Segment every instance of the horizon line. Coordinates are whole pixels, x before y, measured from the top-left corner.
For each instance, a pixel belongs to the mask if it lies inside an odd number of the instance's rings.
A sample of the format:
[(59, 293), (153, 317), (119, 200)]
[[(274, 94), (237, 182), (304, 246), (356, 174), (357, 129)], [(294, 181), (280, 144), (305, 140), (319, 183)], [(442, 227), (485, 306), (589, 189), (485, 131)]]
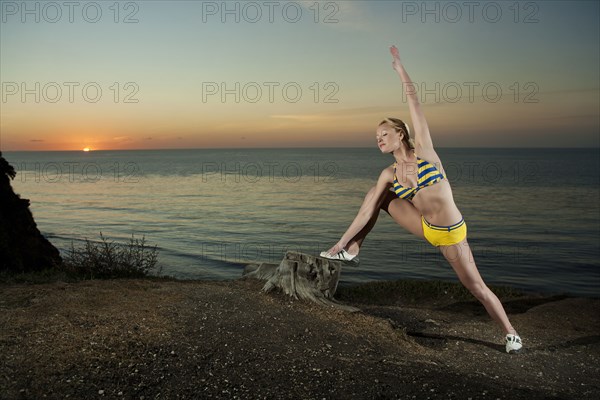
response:
[[(76, 152), (87, 153), (111, 151), (145, 151), (188, 150), (267, 150), (290, 149), (376, 149), (376, 147), (370, 146), (305, 146), (299, 147), (194, 147), (190, 148), (186, 147), (164, 148), (143, 148), (121, 149), (91, 149), (85, 152), (83, 149), (75, 150), (62, 149), (54, 150), (25, 150), (21, 149), (13, 150), (4, 150), (0, 149), (0, 152), (8, 153), (11, 152)], [(600, 145), (598, 146), (509, 146), (437, 146), (438, 149), (503, 149), (600, 149)]]

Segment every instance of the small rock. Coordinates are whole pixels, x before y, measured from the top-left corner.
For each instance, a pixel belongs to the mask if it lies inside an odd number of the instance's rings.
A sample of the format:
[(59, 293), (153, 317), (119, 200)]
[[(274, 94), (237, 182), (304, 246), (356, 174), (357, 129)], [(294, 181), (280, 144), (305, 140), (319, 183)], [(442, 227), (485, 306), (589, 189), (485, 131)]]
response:
[(103, 395), (104, 394), (104, 390), (99, 390), (98, 393), (99, 395)]

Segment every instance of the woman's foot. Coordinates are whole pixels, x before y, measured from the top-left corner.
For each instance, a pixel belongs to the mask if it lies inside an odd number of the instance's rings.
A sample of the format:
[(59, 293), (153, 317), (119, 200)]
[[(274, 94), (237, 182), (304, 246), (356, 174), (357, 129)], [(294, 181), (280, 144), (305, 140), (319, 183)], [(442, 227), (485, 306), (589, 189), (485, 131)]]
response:
[(510, 354), (512, 354), (519, 353), (522, 349), (522, 343), (521, 339), (518, 334), (514, 333), (516, 334), (507, 334), (505, 338), (506, 352)]
[(346, 263), (351, 265), (358, 266), (359, 262), (359, 257), (358, 259), (357, 255), (353, 255), (349, 253), (344, 249), (342, 250), (336, 254), (330, 254), (324, 251), (320, 253), (321, 257), (330, 259), (335, 260), (339, 260)]

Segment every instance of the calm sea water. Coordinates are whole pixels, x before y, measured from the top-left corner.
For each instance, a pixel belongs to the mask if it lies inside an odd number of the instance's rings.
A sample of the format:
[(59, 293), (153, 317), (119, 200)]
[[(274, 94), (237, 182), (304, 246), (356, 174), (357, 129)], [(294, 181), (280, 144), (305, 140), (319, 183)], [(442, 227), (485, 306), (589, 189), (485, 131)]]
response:
[[(315, 254), (332, 246), (351, 223), (367, 191), (375, 182), (381, 170), (393, 162), (391, 155), (381, 155), (377, 149), (219, 149), (139, 151), (49, 152), (7, 152), (3, 155), (19, 171), (13, 185), (17, 193), (31, 200), (33, 213), (41, 231), (62, 251), (86, 238), (97, 240), (100, 232), (111, 239), (123, 240), (144, 235), (150, 244), (157, 244), (164, 273), (187, 279), (226, 279), (239, 277), (247, 262), (279, 262), (287, 249)], [(452, 187), (455, 200), (469, 226), (469, 241), (478, 267), (486, 282), (545, 292), (564, 292), (595, 297), (600, 294), (600, 158), (598, 149), (438, 149)], [(458, 280), (451, 268), (435, 248), (404, 231), (385, 212), (381, 212), (376, 226), (363, 244), (359, 268), (346, 267), (342, 275), (341, 285), (375, 280), (424, 279)]]

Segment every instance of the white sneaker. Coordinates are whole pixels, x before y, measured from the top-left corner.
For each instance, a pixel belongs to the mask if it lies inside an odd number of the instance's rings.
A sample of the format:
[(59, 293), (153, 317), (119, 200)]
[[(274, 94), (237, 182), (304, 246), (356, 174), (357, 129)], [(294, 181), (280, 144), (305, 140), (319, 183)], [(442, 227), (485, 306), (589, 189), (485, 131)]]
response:
[(514, 334), (507, 334), (505, 338), (506, 350), (506, 352), (510, 354), (514, 353), (518, 353), (520, 352), (522, 348), (522, 344), (521, 339), (518, 335)]
[(320, 253), (321, 257), (330, 259), (335, 260), (339, 260), (349, 264), (357, 266), (359, 263), (359, 259), (357, 255), (353, 255), (349, 254), (345, 249), (342, 250), (336, 254), (331, 254), (324, 251)]

